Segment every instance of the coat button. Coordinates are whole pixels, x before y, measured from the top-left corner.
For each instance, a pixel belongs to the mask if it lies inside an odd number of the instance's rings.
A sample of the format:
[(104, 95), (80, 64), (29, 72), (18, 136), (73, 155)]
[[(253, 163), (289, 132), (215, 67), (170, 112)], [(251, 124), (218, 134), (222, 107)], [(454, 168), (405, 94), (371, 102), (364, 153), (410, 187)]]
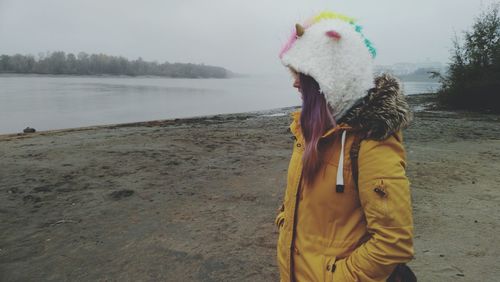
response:
[(336, 265), (334, 264), (330, 265), (327, 265), (326, 270), (327, 268), (327, 271), (335, 272), (336, 268)]
[(295, 254), (299, 255), (300, 254), (298, 249), (295, 247), (294, 246), (294, 250)]
[(295, 146), (300, 147), (302, 146), (301, 143), (296, 143), (298, 144)]

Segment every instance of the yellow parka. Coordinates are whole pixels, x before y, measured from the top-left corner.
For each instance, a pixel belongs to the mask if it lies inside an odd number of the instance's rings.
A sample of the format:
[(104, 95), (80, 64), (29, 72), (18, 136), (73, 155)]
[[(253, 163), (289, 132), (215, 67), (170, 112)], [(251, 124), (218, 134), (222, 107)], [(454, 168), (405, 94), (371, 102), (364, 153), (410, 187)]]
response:
[[(281, 281), (385, 281), (397, 264), (410, 261), (413, 256), (413, 229), (411, 199), (408, 180), (405, 174), (405, 151), (403, 147), (401, 129), (408, 124), (410, 117), (408, 107), (400, 93), (397, 81), (390, 77), (384, 76), (376, 79), (376, 86), (362, 103), (355, 106), (339, 125), (325, 133), (320, 141), (326, 145), (323, 151), (324, 166), (310, 186), (301, 181), (302, 159), (305, 144), (300, 127), (300, 112), (292, 113), (293, 119), (290, 129), (295, 137), (292, 155), (288, 170), (287, 185), (283, 204), (276, 218), (279, 234), (277, 249), (277, 255)], [(356, 188), (352, 177), (349, 153), (354, 138), (361, 130), (369, 135), (361, 144), (358, 160), (359, 189)], [(336, 185), (343, 182), (344, 186), (343, 192), (336, 191)]]

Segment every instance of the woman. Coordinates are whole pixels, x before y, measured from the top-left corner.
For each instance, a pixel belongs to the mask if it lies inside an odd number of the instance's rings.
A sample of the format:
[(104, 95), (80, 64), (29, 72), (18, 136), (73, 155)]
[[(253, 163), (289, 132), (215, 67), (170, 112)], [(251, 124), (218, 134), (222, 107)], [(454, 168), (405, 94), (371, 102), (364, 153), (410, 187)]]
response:
[[(288, 171), (287, 186), (282, 207), (276, 219), (279, 230), (278, 249), (278, 259), (281, 281), (386, 281), (398, 265), (410, 261), (413, 256), (413, 226), (409, 182), (405, 174), (405, 152), (403, 147), (401, 130), (409, 124), (411, 114), (396, 80), (386, 75), (373, 79), (372, 63), (375, 50), (352, 19), (332, 12), (324, 12), (301, 25), (297, 24), (292, 36), (281, 52), (280, 57), (284, 65), (290, 68), (295, 77), (294, 86), (301, 92), (303, 101), (302, 110), (292, 114), (293, 120), (290, 128), (295, 137), (294, 147)], [(352, 149), (360, 144), (359, 153)]]

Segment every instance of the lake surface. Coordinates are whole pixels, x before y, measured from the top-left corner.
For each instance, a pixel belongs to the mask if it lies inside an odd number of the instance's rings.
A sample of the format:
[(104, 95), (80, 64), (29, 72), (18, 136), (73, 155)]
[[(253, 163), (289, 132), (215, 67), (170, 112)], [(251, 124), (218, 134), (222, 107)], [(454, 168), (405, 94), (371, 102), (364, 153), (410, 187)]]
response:
[[(40, 130), (60, 129), (96, 125), (199, 116), (226, 113), (234, 113), (265, 110), (300, 105), (301, 101), (297, 91), (291, 87), (291, 78), (287, 76), (269, 76), (223, 79), (181, 79), (141, 77), (137, 78), (122, 77), (57, 76), (4, 75), (0, 77), (0, 134), (21, 132), (27, 126)], [(439, 83), (417, 82), (405, 82), (404, 86), (406, 95), (427, 92), (433, 92), (439, 87)]]

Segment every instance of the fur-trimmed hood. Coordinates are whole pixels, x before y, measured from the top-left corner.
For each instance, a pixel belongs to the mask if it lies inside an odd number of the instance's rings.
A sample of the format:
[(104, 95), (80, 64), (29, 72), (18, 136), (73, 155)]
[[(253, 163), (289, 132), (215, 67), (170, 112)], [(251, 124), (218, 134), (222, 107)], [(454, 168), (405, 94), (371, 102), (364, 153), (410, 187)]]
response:
[(381, 140), (385, 139), (394, 133), (407, 127), (410, 123), (412, 119), (412, 114), (403, 94), (400, 85), (399, 81), (395, 78), (387, 74), (383, 74), (375, 78), (375, 86), (369, 90), (367, 95), (351, 108), (339, 122), (340, 123), (344, 122), (352, 127), (366, 132), (366, 137), (370, 139)]
[[(364, 131), (367, 139), (383, 140), (403, 129), (409, 125), (412, 119), (412, 114), (403, 94), (398, 80), (392, 76), (387, 74), (383, 74), (375, 78), (374, 82), (375, 86), (369, 90), (366, 96), (362, 98), (353, 106), (349, 109), (346, 113), (338, 122), (340, 127), (350, 127), (354, 130), (359, 131)], [(293, 113), (294, 121), (290, 128), (295, 135), (300, 134), (300, 111)], [(330, 135), (328, 133), (336, 130), (332, 129), (324, 135)]]

